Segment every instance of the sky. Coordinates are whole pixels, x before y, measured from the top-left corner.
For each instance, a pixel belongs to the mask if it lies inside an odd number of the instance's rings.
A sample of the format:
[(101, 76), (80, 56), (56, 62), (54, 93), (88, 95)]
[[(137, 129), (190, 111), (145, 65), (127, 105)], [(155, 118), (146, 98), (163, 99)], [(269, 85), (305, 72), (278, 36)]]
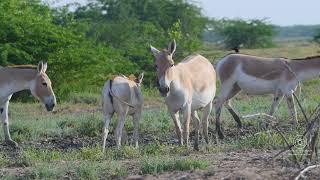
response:
[[(189, 0), (200, 6), (203, 10), (203, 14), (209, 17), (218, 18), (232, 18), (255, 19), (262, 19), (267, 18), (267, 21), (273, 24), (285, 26), (288, 25), (305, 25), (320, 24), (320, 14), (318, 14), (320, 11), (320, 0)], [(84, 4), (88, 0), (43, 0), (45, 1), (57, 4), (59, 5), (72, 2), (78, 2)]]

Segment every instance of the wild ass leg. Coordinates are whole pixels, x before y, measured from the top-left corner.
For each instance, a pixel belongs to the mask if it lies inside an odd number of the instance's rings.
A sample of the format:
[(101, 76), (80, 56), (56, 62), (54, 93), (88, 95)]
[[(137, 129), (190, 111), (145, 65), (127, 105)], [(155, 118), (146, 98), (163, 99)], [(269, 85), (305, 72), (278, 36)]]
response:
[(232, 116), (235, 121), (236, 121), (238, 129), (239, 128), (243, 127), (242, 126), (242, 125), (239, 115), (236, 113), (231, 104), (231, 100), (230, 99), (225, 102), (225, 106), (229, 112)]
[(277, 110), (280, 103), (283, 98), (283, 95), (280, 93), (276, 93), (274, 96), (273, 102), (269, 113), (270, 116), (274, 116), (273, 115), (276, 111)]
[(297, 114), (296, 109), (294, 103), (293, 96), (291, 93), (290, 95), (286, 95), (287, 103), (289, 112), (292, 119), (290, 122), (291, 124), (296, 125), (297, 123)]
[(183, 145), (182, 131), (180, 122), (179, 118), (179, 114), (178, 110), (177, 112), (171, 112), (170, 110), (170, 114), (172, 118), (175, 125), (176, 133), (180, 145)]
[(200, 120), (198, 116), (196, 111), (192, 111), (194, 112), (191, 112), (191, 116), (193, 123), (193, 124), (195, 131), (194, 149), (197, 151), (199, 151), (199, 141), (200, 125)]
[[(234, 96), (241, 90), (239, 86), (236, 84), (232, 84), (225, 82), (227, 83), (222, 83), (221, 90), (221, 92), (217, 100), (215, 105), (216, 121), (216, 130), (220, 139), (223, 139), (224, 137), (221, 127), (221, 121), (220, 119), (222, 106), (223, 104)], [(239, 121), (241, 124), (240, 118), (239, 118), (236, 120), (239, 126)], [(235, 111), (233, 111), (234, 113), (234, 115), (236, 115)]]
[(121, 143), (122, 133), (125, 122), (125, 118), (126, 114), (122, 113), (118, 115), (118, 122), (117, 124), (115, 136), (116, 136), (116, 144), (119, 149), (121, 145)]
[(134, 138), (134, 145), (137, 149), (139, 147), (138, 143), (139, 137), (139, 123), (141, 114), (139, 111), (137, 114), (136, 112), (133, 116), (134, 132), (133, 134)]
[(206, 106), (205, 107), (203, 112), (202, 121), (203, 135), (207, 144), (209, 143), (208, 131), (209, 123), (209, 116), (211, 112), (212, 108), (212, 102), (211, 102)]
[(187, 148), (189, 144), (189, 136), (190, 128), (189, 130), (191, 115), (191, 104), (188, 103), (188, 105), (187, 103), (183, 109), (183, 117), (184, 121), (183, 136), (183, 140)]
[(3, 123), (3, 127), (5, 139), (5, 143), (9, 145), (14, 147), (18, 147), (18, 145), (15, 141), (14, 142), (11, 138), (9, 130), (9, 122), (8, 111), (9, 101), (11, 98), (11, 94), (7, 99), (3, 104), (4, 105), (0, 108), (0, 112), (2, 116)]
[(104, 116), (104, 123), (103, 130), (103, 134), (102, 138), (103, 142), (102, 149), (103, 147), (103, 154), (105, 151), (106, 141), (109, 131), (109, 129), (108, 129), (110, 121), (113, 115), (113, 113), (109, 114), (111, 113), (105, 113)]

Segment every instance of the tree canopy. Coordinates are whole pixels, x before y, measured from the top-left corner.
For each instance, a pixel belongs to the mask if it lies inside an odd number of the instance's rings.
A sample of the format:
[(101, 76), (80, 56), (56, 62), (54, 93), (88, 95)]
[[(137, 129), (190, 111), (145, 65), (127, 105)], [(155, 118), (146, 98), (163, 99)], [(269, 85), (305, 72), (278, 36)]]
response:
[(272, 46), (272, 39), (275, 34), (274, 26), (267, 23), (263, 20), (256, 19), (245, 21), (247, 20), (235, 19), (232, 20), (228, 19), (224, 19), (220, 20), (213, 20), (211, 26), (211, 31), (212, 31), (219, 36), (218, 39), (221, 39), (226, 47), (227, 48), (237, 48), (241, 46), (248, 48), (263, 48)]

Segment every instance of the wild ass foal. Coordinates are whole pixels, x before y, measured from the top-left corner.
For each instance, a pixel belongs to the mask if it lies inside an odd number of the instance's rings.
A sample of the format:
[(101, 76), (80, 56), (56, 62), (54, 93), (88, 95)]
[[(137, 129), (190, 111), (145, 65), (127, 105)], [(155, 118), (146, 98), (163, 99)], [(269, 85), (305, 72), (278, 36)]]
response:
[[(208, 118), (212, 108), (212, 103), (216, 90), (216, 74), (214, 69), (210, 62), (207, 59), (200, 55), (191, 55), (184, 59), (181, 63), (174, 65), (174, 62), (172, 58), (176, 48), (176, 43), (174, 40), (167, 49), (160, 51), (151, 46), (151, 50), (155, 58), (155, 64), (158, 74), (159, 86), (159, 90), (162, 96), (165, 97), (165, 102), (167, 106), (175, 125), (176, 131), (180, 145), (184, 144), (188, 145), (190, 117), (192, 118), (196, 134), (195, 139), (194, 148), (198, 150), (200, 122), (199, 118), (197, 114), (197, 110), (204, 109), (202, 120), (203, 128), (203, 134), (207, 143), (208, 143)], [(182, 135), (182, 131), (179, 118), (179, 112), (182, 112), (184, 120), (183, 133), (183, 138)]]
[(134, 142), (136, 147), (138, 147), (139, 126), (139, 122), (141, 114), (143, 103), (143, 98), (142, 94), (140, 90), (140, 86), (143, 79), (143, 73), (137, 78), (130, 76), (128, 78), (124, 76), (115, 76), (112, 80), (108, 80), (105, 84), (103, 90), (102, 96), (103, 100), (102, 104), (103, 108), (104, 119), (103, 134), (103, 152), (105, 151), (106, 141), (109, 131), (108, 127), (111, 119), (114, 113), (117, 113), (118, 117), (118, 123), (115, 131), (116, 143), (117, 147), (121, 147), (121, 141), (123, 126), (124, 128), (125, 118), (127, 114), (133, 116), (134, 130)]
[(29, 89), (31, 91), (32, 95), (45, 104), (47, 110), (52, 111), (56, 103), (56, 99), (53, 91), (51, 86), (51, 82), (49, 78), (46, 74), (47, 65), (46, 61), (44, 64), (41, 60), (36, 68), (32, 66), (22, 66), (0, 67), (0, 112), (2, 116), (3, 123), (3, 127), (5, 138), (5, 142), (10, 145), (15, 146), (19, 146), (16, 142), (12, 140), (9, 131), (9, 124), (8, 111), (9, 101), (13, 93), (23, 90)]
[(218, 76), (221, 82), (221, 92), (217, 98), (215, 110), (216, 110), (216, 127), (218, 134), (221, 139), (223, 138), (220, 121), (220, 116), (222, 105), (224, 104), (238, 124), (238, 127), (241, 127), (241, 122), (239, 117), (233, 109), (231, 105), (231, 98), (241, 91), (241, 90), (248, 94), (258, 95), (267, 94), (273, 94), (274, 96), (273, 102), (269, 114), (273, 115), (283, 97), (286, 97), (289, 113), (292, 119), (291, 123), (295, 125), (297, 123), (296, 110), (294, 105), (293, 94), (298, 86), (299, 82), (313, 78), (320, 75), (320, 56), (301, 59), (292, 60), (281, 58), (266, 58), (241, 54), (229, 54), (220, 60), (217, 65), (217, 70)]

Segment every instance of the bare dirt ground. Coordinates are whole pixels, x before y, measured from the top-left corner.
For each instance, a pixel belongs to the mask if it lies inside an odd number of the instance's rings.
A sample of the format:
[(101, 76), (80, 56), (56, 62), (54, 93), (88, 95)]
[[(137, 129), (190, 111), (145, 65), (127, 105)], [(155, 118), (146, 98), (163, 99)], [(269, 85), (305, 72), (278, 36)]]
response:
[[(279, 180), (286, 179), (293, 179), (300, 173), (300, 169), (296, 167), (290, 162), (285, 159), (281, 159), (272, 160), (273, 156), (279, 151), (271, 150), (265, 150), (267, 151), (259, 150), (249, 150), (251, 151), (239, 152), (235, 152), (208, 154), (192, 154), (188, 155), (198, 159), (202, 159), (207, 161), (211, 164), (207, 170), (194, 170), (182, 172), (180, 171), (171, 172), (155, 175), (148, 175), (142, 176), (132, 175), (126, 178), (131, 180), (136, 179), (182, 179), (180, 180), (189, 179), (219, 179), (242, 180), (246, 179), (250, 180), (265, 179)], [(316, 169), (309, 172), (307, 178), (309, 179), (320, 179), (320, 169)], [(133, 171), (133, 175), (138, 173)]]

